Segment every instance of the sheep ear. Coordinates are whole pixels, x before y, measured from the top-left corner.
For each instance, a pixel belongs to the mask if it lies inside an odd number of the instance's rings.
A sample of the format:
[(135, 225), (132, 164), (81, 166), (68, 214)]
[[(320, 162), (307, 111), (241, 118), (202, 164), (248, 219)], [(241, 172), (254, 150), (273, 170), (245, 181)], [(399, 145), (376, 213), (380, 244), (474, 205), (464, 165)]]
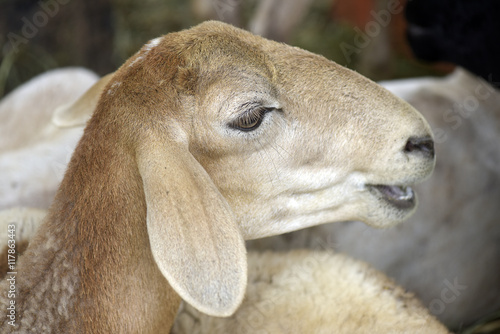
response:
[(88, 120), (91, 116), (96, 107), (101, 94), (104, 88), (113, 77), (114, 72), (103, 77), (87, 90), (79, 99), (72, 103), (58, 107), (54, 112), (52, 118), (52, 122), (57, 126), (61, 128), (67, 128), (85, 125)]
[(151, 138), (137, 150), (137, 161), (144, 188), (147, 210), (147, 228), (152, 252), (157, 265), (172, 287), (182, 298), (203, 313), (215, 316), (228, 316), (234, 313), (242, 301), (246, 287), (247, 277), (246, 251), (243, 238), (230, 207), (204, 169), (187, 149), (187, 144), (181, 144), (169, 141), (158, 142)]

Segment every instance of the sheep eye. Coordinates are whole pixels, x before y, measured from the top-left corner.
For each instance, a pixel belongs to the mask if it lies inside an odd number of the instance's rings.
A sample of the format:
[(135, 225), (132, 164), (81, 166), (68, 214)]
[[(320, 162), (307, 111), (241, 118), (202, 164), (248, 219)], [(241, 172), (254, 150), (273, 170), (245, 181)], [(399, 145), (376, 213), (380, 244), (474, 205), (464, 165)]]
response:
[(272, 111), (274, 109), (262, 108), (256, 108), (246, 112), (241, 116), (233, 122), (228, 125), (233, 128), (238, 130), (247, 132), (252, 131), (258, 128), (261, 124), (264, 118), (265, 114)]

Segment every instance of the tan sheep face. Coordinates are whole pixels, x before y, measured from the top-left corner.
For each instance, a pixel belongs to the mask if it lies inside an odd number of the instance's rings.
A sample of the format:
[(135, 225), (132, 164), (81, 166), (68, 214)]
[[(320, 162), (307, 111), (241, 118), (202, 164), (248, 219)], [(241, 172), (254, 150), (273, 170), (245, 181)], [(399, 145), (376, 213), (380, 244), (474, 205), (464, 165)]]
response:
[[(215, 316), (231, 316), (243, 301), (247, 280), (247, 260), (244, 240), (282, 233), (318, 224), (357, 218), (375, 226), (387, 226), (398, 222), (410, 214), (416, 203), (413, 192), (405, 187), (426, 177), (433, 169), (434, 155), (429, 127), (416, 111), (375, 84), (323, 58), (298, 49), (269, 41), (224, 24), (209, 22), (189, 30), (171, 34), (148, 43), (113, 75), (105, 77), (76, 104), (55, 115), (60, 124), (77, 124), (86, 118), (79, 112), (94, 110), (70, 162), (51, 209), (20, 263), (19, 270), (28, 274), (19, 282), (21, 290), (35, 292), (20, 295), (19, 305), (36, 305), (40, 295), (67, 307), (64, 317), (54, 308), (47, 310), (40, 322), (44, 328), (88, 332), (160, 331), (171, 326), (181, 298), (202, 312)], [(50, 294), (59, 290), (55, 276), (77, 281), (67, 294)], [(21, 306), (20, 318), (28, 319), (39, 310)], [(152, 306), (145, 310), (130, 301), (138, 298)], [(33, 327), (24, 320), (19, 331)]]
[(221, 45), (198, 40), (204, 52), (215, 44), (218, 48), (212, 52), (220, 55), (215, 63), (205, 59), (199, 63), (193, 62), (198, 76), (196, 94), (184, 97), (184, 106), (189, 106), (184, 112), (191, 116), (180, 122), (188, 137), (190, 151), (208, 173), (233, 210), (245, 238), (250, 239), (283, 233), (314, 225), (345, 220), (360, 220), (374, 226), (384, 227), (393, 225), (408, 217), (414, 211), (417, 200), (409, 185), (422, 180), (430, 174), (434, 165), (434, 156), (429, 126), (417, 111), (373, 82), (324, 58), (299, 49), (269, 41), (238, 30), (230, 34), (240, 37), (232, 44)]
[[(351, 220), (360, 220), (372, 226), (385, 227), (396, 224), (407, 218), (415, 209), (418, 200), (409, 186), (429, 176), (434, 166), (434, 153), (431, 130), (426, 122), (416, 110), (378, 85), (360, 75), (322, 57), (303, 50), (267, 40), (226, 24), (208, 22), (188, 30), (158, 38), (147, 44), (114, 75), (103, 79), (108, 84), (100, 104), (136, 111), (129, 122), (139, 126), (125, 133), (141, 133), (149, 117), (154, 116), (150, 128), (166, 128), (170, 139), (185, 146), (208, 174), (233, 211), (245, 239), (259, 238), (331, 222)], [(137, 122), (131, 120), (141, 114)]]

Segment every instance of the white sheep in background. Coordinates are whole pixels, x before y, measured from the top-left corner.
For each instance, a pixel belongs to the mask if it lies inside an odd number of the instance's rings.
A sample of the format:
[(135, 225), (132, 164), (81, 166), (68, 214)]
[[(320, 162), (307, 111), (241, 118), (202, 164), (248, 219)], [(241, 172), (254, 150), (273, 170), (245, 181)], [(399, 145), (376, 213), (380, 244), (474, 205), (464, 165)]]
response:
[[(201, 313), (187, 303), (182, 303), (175, 320), (171, 334), (256, 333), (316, 333), (358, 334), (419, 333), (447, 333), (446, 329), (433, 318), (414, 296), (397, 286), (385, 276), (363, 263), (329, 251), (300, 250), (280, 253), (264, 252), (265, 253), (251, 252), (247, 254), (248, 266), (248, 283), (243, 303), (230, 318), (212, 317)], [(14, 208), (0, 212), (0, 230), (5, 231), (14, 225), (16, 245), (14, 249), (19, 250), (18, 245), (27, 245), (46, 213), (43, 209)], [(7, 233), (4, 238), (0, 239), (0, 253), (4, 254), (1, 261), (7, 260)], [(0, 265), (0, 278), (4, 278), (9, 270)]]
[(65, 168), (74, 149), (83, 132), (81, 127), (63, 129), (52, 124), (51, 119), (57, 107), (72, 103), (78, 99), (83, 93), (97, 81), (97, 75), (87, 70), (78, 68), (67, 68), (47, 72), (30, 81), (14, 91), (0, 101), (0, 209), (15, 206), (27, 206), (47, 208), (54, 198), (55, 192), (63, 176)]
[(252, 242), (251, 248), (280, 250), (307, 246), (312, 247), (319, 242), (329, 244), (332, 248), (368, 262), (394, 279), (405, 288), (415, 293), (438, 318), (451, 328), (459, 328), (489, 314), (500, 307), (500, 120), (500, 92), (479, 78), (461, 69), (443, 79), (429, 78), (388, 81), (380, 83), (395, 94), (406, 100), (424, 115), (435, 132), (437, 161), (433, 176), (426, 182), (416, 187), (420, 201), (419, 210), (408, 221), (391, 229), (377, 230), (355, 222), (324, 225), (282, 236)]
[[(15, 329), (61, 332), (164, 332), (171, 326), (182, 298), (202, 312), (219, 316), (230, 316), (242, 302), (247, 280), (246, 252), (243, 239), (259, 238), (327, 222), (357, 219), (375, 226), (392, 226), (414, 212), (416, 200), (410, 185), (428, 176), (434, 167), (434, 153), (430, 130), (424, 119), (411, 107), (371, 81), (324, 58), (299, 49), (273, 42), (221, 23), (207, 22), (189, 30), (170, 34), (149, 42), (114, 74), (107, 85), (75, 151), (48, 215), (17, 265)], [(2, 326), (10, 326), (6, 311), (10, 301), (3, 292), (0, 297)], [(3, 280), (0, 290), (6, 291), (10, 285)]]

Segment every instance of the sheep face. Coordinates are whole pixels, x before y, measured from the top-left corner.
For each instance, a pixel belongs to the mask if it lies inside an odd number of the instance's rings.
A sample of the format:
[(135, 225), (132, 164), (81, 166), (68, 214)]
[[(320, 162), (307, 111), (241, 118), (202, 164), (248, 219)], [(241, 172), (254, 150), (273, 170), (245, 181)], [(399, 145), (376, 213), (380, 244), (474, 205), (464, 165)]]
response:
[[(136, 106), (133, 110), (144, 110), (152, 124), (146, 128), (160, 131), (167, 141), (181, 144), (206, 171), (234, 215), (245, 240), (283, 233), (318, 224), (348, 220), (360, 220), (374, 226), (384, 227), (398, 223), (409, 216), (415, 208), (417, 200), (409, 185), (420, 181), (431, 173), (434, 163), (432, 135), (428, 125), (417, 111), (373, 82), (324, 58), (296, 48), (270, 41), (224, 24), (209, 22), (183, 32), (168, 35), (150, 42), (117, 72), (103, 95), (109, 97), (123, 89), (128, 95), (118, 94), (115, 102)], [(145, 127), (136, 127), (126, 133), (141, 133)]]
[[(29, 275), (19, 283), (19, 291), (31, 291), (30, 282), (50, 282), (36, 286), (56, 292), (51, 278), (75, 268), (80, 282), (71, 294), (73, 298), (64, 318), (53, 307), (45, 315), (52, 327), (72, 332), (81, 327), (83, 332), (126, 332), (134, 329), (155, 332), (171, 325), (181, 298), (202, 312), (216, 316), (230, 316), (243, 301), (247, 278), (246, 250), (244, 240), (282, 233), (313, 225), (342, 220), (359, 219), (376, 226), (391, 225), (407, 217), (415, 207), (416, 199), (408, 185), (426, 178), (433, 168), (434, 154), (429, 127), (417, 112), (372, 82), (323, 58), (298, 49), (266, 40), (222, 23), (209, 22), (186, 31), (170, 34), (148, 43), (114, 74), (105, 78), (81, 98), (73, 115), (81, 123), (80, 111), (95, 110), (72, 157), (49, 214), (20, 264), (19, 270)], [(22, 294), (20, 318), (30, 319), (36, 310), (23, 307), (48, 294), (36, 293)], [(142, 299), (152, 307), (140, 308), (129, 300)], [(73, 122), (63, 114), (56, 116), (66, 124)], [(55, 294), (54, 304), (66, 300)]]

